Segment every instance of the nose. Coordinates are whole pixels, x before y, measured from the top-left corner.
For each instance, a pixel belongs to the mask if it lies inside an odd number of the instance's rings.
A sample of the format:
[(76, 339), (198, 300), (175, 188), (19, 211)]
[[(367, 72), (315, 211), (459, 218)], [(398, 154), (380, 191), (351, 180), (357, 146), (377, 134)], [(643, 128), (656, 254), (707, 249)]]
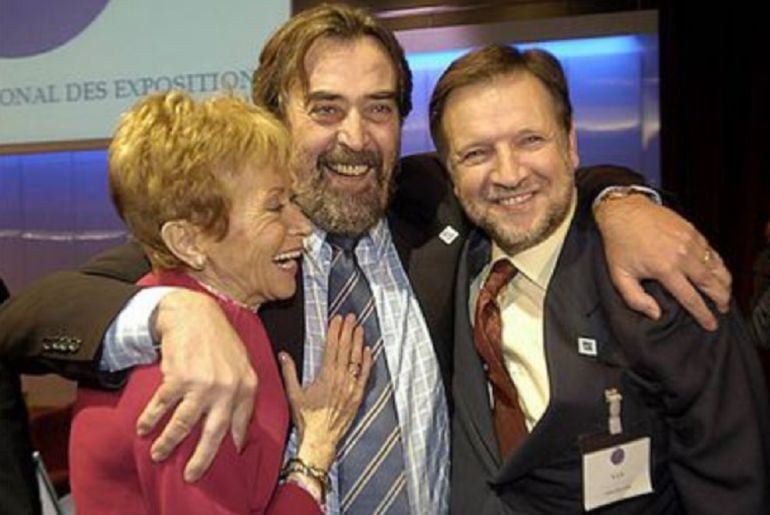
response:
[(496, 159), (494, 171), (491, 178), (498, 184), (508, 187), (514, 187), (521, 183), (529, 174), (529, 171), (515, 149), (508, 145), (504, 145), (496, 149)]
[(338, 133), (338, 141), (353, 150), (361, 150), (365, 148), (368, 139), (365, 119), (361, 116), (357, 109), (351, 109), (341, 123)]
[(309, 235), (311, 231), (311, 226), (309, 221), (294, 202), (290, 202), (284, 211), (286, 223), (287, 223), (289, 234), (303, 238)]

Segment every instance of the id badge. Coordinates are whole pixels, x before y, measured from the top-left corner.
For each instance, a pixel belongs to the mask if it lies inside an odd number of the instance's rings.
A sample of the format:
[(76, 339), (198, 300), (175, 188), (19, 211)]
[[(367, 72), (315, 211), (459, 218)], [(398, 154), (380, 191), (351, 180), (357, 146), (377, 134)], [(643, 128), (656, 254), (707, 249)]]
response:
[(583, 491), (583, 508), (587, 511), (619, 501), (653, 492), (650, 475), (650, 437), (636, 437), (625, 435), (610, 435), (604, 434), (585, 438), (581, 441)]
[(580, 446), (582, 458), (583, 503), (585, 511), (653, 492), (650, 473), (651, 453), (651, 441), (649, 436), (623, 432), (620, 423), (620, 402), (622, 398), (616, 390), (608, 391), (607, 400), (610, 405), (610, 415), (608, 423), (609, 432), (580, 438)]

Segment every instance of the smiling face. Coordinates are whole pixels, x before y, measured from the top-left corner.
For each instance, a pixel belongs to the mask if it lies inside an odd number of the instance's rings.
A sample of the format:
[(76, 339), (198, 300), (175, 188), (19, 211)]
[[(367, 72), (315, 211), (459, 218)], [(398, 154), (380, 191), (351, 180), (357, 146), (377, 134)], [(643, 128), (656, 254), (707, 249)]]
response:
[(396, 99), (396, 73), (389, 56), (374, 38), (368, 36), (351, 40), (321, 38), (315, 41), (306, 54), (307, 91), (303, 91), (302, 84), (294, 84), (287, 99), (286, 116), (294, 145), (299, 155), (299, 165), (295, 187), (296, 201), (315, 225), (329, 232), (360, 236), (383, 218), (390, 199), (392, 178), (400, 144), (400, 121)]
[(574, 127), (568, 133), (560, 126), (552, 100), (542, 83), (528, 72), (517, 72), (503, 75), (454, 90), (447, 99), (442, 122), (448, 148), (448, 162), (457, 196), (470, 218), (487, 232), (503, 250), (512, 255), (531, 247), (547, 238), (563, 221), (569, 209), (574, 189), (574, 173), (578, 160)]
[(257, 305), (269, 300), (283, 299), (292, 296), (296, 289), (295, 275), (302, 250), (302, 239), (309, 234), (309, 224), (297, 207), (290, 200), (290, 183), (288, 174), (271, 166), (256, 166), (252, 163), (248, 165), (234, 178), (223, 180), (230, 199), (228, 230), (223, 239), (202, 235), (201, 248), (205, 258), (203, 269), (193, 274), (206, 283), (232, 298), (251, 306)]

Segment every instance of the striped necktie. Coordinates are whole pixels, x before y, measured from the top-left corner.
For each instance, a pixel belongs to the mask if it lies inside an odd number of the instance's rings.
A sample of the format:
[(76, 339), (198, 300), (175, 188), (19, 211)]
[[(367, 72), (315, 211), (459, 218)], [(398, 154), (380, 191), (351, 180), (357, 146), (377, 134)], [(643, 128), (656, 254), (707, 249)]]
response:
[(401, 434), (397, 419), (393, 388), (390, 379), (375, 304), (369, 284), (357, 263), (354, 250), (358, 240), (342, 236), (329, 234), (326, 241), (332, 246), (332, 259), (328, 290), (328, 315), (330, 319), (337, 314), (356, 313), (359, 324), (364, 328), (365, 342), (373, 352), (373, 366), (363, 402), (347, 436), (338, 449), (340, 508), (342, 513), (367, 515), (385, 513), (400, 514), (409, 513), (404, 458)]

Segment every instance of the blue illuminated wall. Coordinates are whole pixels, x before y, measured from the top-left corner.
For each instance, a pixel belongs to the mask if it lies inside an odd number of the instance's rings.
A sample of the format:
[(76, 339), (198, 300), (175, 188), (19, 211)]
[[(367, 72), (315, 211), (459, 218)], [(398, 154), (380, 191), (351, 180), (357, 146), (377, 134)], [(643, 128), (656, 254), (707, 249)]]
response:
[(122, 241), (125, 236), (125, 231), (108, 198), (106, 172), (106, 151), (76, 151), (14, 156), (0, 156), (0, 274), (13, 292), (35, 278), (53, 270), (77, 265), (96, 252)]
[[(574, 109), (582, 164), (611, 163), (625, 165), (643, 173), (652, 184), (659, 185), (659, 159), (658, 138), (659, 128), (657, 35), (630, 35), (585, 39), (566, 40), (518, 45), (522, 48), (541, 47), (560, 58), (568, 78)], [(431, 92), (442, 71), (455, 59), (468, 50), (409, 54), (408, 59), (414, 75), (414, 110), (405, 124), (402, 149), (405, 154), (433, 150), (428, 127), (427, 107)]]
[[(125, 236), (124, 227), (115, 214), (107, 194), (105, 151), (79, 151), (28, 155), (0, 156), (0, 274), (12, 290), (17, 290), (35, 278), (53, 270), (74, 266), (99, 250), (119, 243)], [(538, 43), (562, 59), (570, 82), (582, 164), (608, 162), (626, 165), (645, 174), (654, 185), (659, 183), (657, 37), (644, 35)], [(408, 55), (415, 81), (414, 110), (404, 125), (403, 154), (432, 150), (428, 127), (426, 109), (431, 90), (443, 69), (463, 51)]]

